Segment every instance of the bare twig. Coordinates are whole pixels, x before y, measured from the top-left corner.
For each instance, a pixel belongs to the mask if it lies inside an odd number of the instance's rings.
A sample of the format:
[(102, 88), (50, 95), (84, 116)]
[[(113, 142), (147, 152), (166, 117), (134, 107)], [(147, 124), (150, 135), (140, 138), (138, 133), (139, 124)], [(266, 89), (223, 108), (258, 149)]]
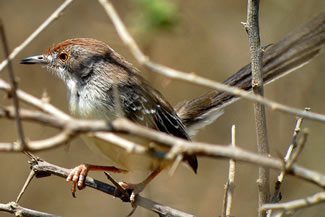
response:
[[(87, 120), (75, 120), (70, 117), (69, 121), (57, 118), (58, 122), (54, 125), (58, 127), (65, 127), (65, 123), (69, 123), (70, 129), (75, 133), (74, 136), (79, 133), (94, 130), (120, 132), (127, 133), (147, 138), (151, 140), (171, 147), (170, 152), (165, 156), (161, 155), (161, 153), (155, 153), (152, 149), (150, 152), (142, 146), (137, 145), (125, 140), (120, 141), (118, 137), (112, 133), (98, 132), (94, 134), (99, 138), (111, 142), (133, 153), (144, 154), (152, 154), (157, 156), (155, 157), (165, 157), (170, 159), (174, 159), (178, 156), (186, 153), (195, 154), (216, 158), (230, 158), (236, 160), (250, 163), (261, 166), (268, 167), (283, 171), (284, 165), (282, 161), (278, 159), (261, 155), (243, 150), (237, 147), (226, 147), (223, 145), (209, 144), (197, 142), (191, 142), (162, 133), (136, 124), (126, 119), (117, 119), (111, 122)], [(325, 188), (325, 175), (296, 165), (293, 165), (288, 174), (294, 175), (300, 178), (307, 180), (320, 186)], [(2, 143), (4, 144), (0, 144), (0, 150), (15, 151), (21, 151), (18, 146)], [(45, 140), (46, 146), (42, 147), (37, 141), (35, 148), (32, 141), (29, 143), (29, 147), (34, 147), (33, 150), (42, 150), (43, 147), (48, 148), (51, 143)], [(21, 111), (21, 117), (24, 118), (25, 113)], [(44, 119), (47, 116), (43, 116)], [(66, 142), (63, 139), (62, 142)]]
[[(275, 190), (273, 194), (271, 202), (274, 203), (280, 202), (279, 201), (281, 197), (280, 192), (281, 185), (283, 181), (287, 171), (290, 170), (291, 167), (294, 162), (295, 162), (296, 158), (296, 157), (293, 159), (292, 156), (297, 146), (297, 138), (301, 130), (301, 126), (303, 122), (303, 118), (301, 117), (299, 117), (296, 122), (296, 123), (292, 138), (291, 143), (288, 148), (288, 149), (284, 158), (285, 166), (284, 170), (282, 171), (281, 172), (277, 178), (277, 181), (275, 186)], [(306, 111), (311, 109), (309, 109), (309, 108), (305, 108)], [(291, 160), (292, 158), (291, 163), (289, 163), (290, 158)]]
[[(24, 133), (22, 123), (20, 119), (19, 110), (19, 100), (16, 93), (17, 89), (17, 82), (14, 73), (10, 58), (9, 60), (8, 58), (8, 68), (9, 78), (11, 85), (11, 89), (10, 96), (12, 97), (16, 116), (15, 114), (16, 127), (19, 141), (19, 145), (21, 145), (23, 150), (27, 149), (26, 148), (26, 145)], [(1, 18), (0, 20), (0, 33), (4, 50), (5, 56), (7, 59), (9, 56), (9, 50), (7, 41), (3, 24)]]
[(305, 198), (287, 202), (283, 203), (273, 204), (265, 204), (259, 209), (264, 210), (269, 210), (267, 209), (277, 210), (279, 209), (284, 211), (287, 213), (291, 213), (296, 210), (314, 205), (320, 204), (325, 202), (325, 192), (320, 192)]
[(285, 166), (285, 170), (290, 171), (290, 170), (292, 167), (292, 166), (296, 161), (298, 157), (302, 151), (306, 142), (308, 134), (308, 130), (304, 129), (306, 130), (303, 130), (301, 139), (300, 140), (298, 144), (297, 145), (296, 149), (293, 153), (291, 158), (287, 161)]
[[(129, 201), (130, 195), (128, 193), (125, 189), (121, 187), (121, 186), (108, 172), (104, 172), (104, 173), (106, 176), (119, 191), (123, 194), (124, 198), (122, 200), (127, 199), (128, 203)], [(115, 192), (114, 193), (115, 195)]]
[[(244, 25), (248, 35), (250, 50), (251, 61), (252, 75), (252, 88), (254, 93), (261, 96), (264, 96), (264, 92), (262, 72), (262, 60), (263, 52), (260, 44), (259, 23), (258, 17), (259, 15), (259, 0), (248, 0), (247, 13), (247, 21)], [(257, 147), (258, 153), (265, 155), (269, 155), (269, 148), (266, 125), (266, 117), (264, 104), (256, 103), (254, 105), (255, 120), (257, 141)], [(269, 186), (269, 168), (260, 167), (259, 169), (257, 182), (258, 186), (258, 206), (260, 207), (265, 203), (269, 202), (270, 193)], [(265, 216), (265, 213), (259, 212), (258, 215), (260, 217)]]
[(34, 210), (22, 207), (17, 204), (18, 203), (12, 202), (8, 202), (10, 203), (4, 204), (0, 203), (0, 211), (3, 211), (14, 214), (15, 216), (24, 217), (59, 217), (59, 216)]
[[(137, 194), (137, 205), (157, 213), (162, 216), (172, 216), (189, 217), (194, 215), (188, 214), (172, 208), (155, 202), (149, 199), (143, 197)], [(69, 175), (70, 171), (69, 169), (63, 168), (49, 163), (41, 160), (36, 162), (34, 161), (32, 165), (32, 169), (37, 173), (35, 174), (41, 174), (41, 176), (47, 176), (52, 174), (60, 177), (65, 178)], [(121, 198), (124, 202), (124, 195), (116, 195), (115, 187), (105, 183), (99, 181), (94, 179), (89, 176), (87, 176), (85, 180), (85, 186), (87, 186), (113, 196)]]
[[(225, 191), (223, 203), (223, 215), (221, 216), (227, 217), (231, 216), (230, 213), (232, 205), (232, 201), (234, 188), (235, 170), (235, 162), (232, 158), (229, 162), (229, 166), (228, 179), (225, 186)], [(235, 129), (235, 125), (232, 126), (231, 135), (231, 143), (232, 147), (235, 147), (236, 145), (235, 134), (236, 134)]]
[[(289, 171), (290, 171), (293, 165), (293, 164), (297, 159), (297, 158), (301, 152), (305, 144), (307, 139), (308, 133), (306, 130), (304, 130), (301, 138), (298, 144), (294, 143), (297, 149), (295, 152), (289, 152), (294, 154), (287, 155), (288, 157), (285, 161), (285, 165), (284, 169), (278, 177), (278, 179), (275, 185), (275, 191), (272, 197), (272, 203), (278, 203), (282, 198), (282, 196), (280, 190), (284, 178), (288, 170)], [(267, 217), (271, 217), (273, 212), (273, 210), (268, 210), (267, 213)], [(302, 120), (303, 119), (301, 119), (297, 121), (297, 126), (301, 124)], [(290, 150), (291, 144), (288, 151), (292, 150), (291, 149)], [(292, 142), (297, 142), (295, 141), (294, 141)], [(296, 136), (295, 134), (294, 137)]]
[(17, 197), (15, 202), (18, 203), (20, 199), (24, 193), (30, 183), (34, 177), (35, 176), (35, 172), (32, 170), (31, 170), (29, 175), (24, 184), (18, 196)]
[(1, 71), (7, 66), (8, 62), (8, 60), (13, 60), (28, 44), (32, 41), (46, 28), (55, 20), (59, 17), (66, 8), (71, 4), (73, 0), (65, 0), (49, 17), (49, 18), (44, 21), (28, 38), (17, 47), (13, 50), (13, 51), (9, 56), (9, 58), (1, 62), (0, 67), (0, 71)]

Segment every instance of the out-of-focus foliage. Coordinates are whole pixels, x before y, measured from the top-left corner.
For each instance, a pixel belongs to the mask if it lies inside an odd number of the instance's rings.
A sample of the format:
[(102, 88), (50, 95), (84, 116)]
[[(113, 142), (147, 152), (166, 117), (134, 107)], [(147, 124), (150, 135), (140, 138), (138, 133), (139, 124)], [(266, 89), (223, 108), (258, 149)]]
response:
[(169, 30), (177, 25), (179, 19), (175, 2), (171, 0), (134, 0), (137, 7), (136, 13), (137, 13), (139, 19), (137, 20), (145, 29), (150, 31), (155, 30)]

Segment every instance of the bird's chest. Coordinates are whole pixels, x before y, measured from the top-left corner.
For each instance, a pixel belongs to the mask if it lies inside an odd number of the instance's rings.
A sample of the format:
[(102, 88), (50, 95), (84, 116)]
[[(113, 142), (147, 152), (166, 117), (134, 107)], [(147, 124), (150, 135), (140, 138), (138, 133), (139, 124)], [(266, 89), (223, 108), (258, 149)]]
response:
[(79, 118), (86, 119), (95, 119), (112, 120), (116, 118), (114, 106), (107, 100), (105, 100), (107, 97), (96, 89), (97, 88), (81, 87), (77, 82), (71, 81), (67, 82), (68, 88), (68, 97), (69, 109), (71, 114)]

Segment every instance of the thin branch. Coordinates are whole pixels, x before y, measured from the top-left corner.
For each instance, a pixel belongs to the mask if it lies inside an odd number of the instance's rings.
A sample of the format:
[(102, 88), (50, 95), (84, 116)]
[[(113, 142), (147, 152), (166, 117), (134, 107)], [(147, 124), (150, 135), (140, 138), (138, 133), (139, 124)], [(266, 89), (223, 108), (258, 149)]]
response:
[[(282, 161), (272, 157), (264, 156), (254, 153), (246, 151), (237, 147), (226, 147), (223, 145), (210, 144), (195, 142), (191, 142), (160, 132), (136, 124), (126, 119), (117, 119), (111, 122), (95, 120), (75, 120), (71, 118), (68, 120), (60, 120), (58, 117), (58, 122), (53, 125), (65, 127), (64, 123), (69, 123), (70, 129), (73, 129), (74, 136), (85, 131), (81, 130), (95, 130), (118, 132), (126, 133), (143, 137), (167, 146), (172, 147), (166, 156), (159, 152), (157, 153), (152, 150), (149, 151), (144, 147), (128, 141), (119, 137), (112, 133), (100, 132), (95, 133), (96, 137), (107, 141), (111, 142), (132, 153), (145, 154), (152, 154), (159, 158), (164, 157), (171, 159), (175, 159), (178, 155), (187, 154), (196, 154), (216, 158), (227, 158), (250, 163), (261, 166), (268, 167), (282, 171), (284, 169), (284, 165)], [(291, 169), (288, 173), (323, 187), (325, 187), (325, 175), (296, 165), (293, 165)], [(0, 150), (11, 151), (21, 151), (19, 147), (11, 144), (3, 143), (0, 146)], [(32, 149), (34, 150), (42, 150), (41, 142), (36, 142), (37, 146)], [(33, 142), (31, 141), (27, 147), (33, 147)], [(45, 142), (47, 149), (51, 143)], [(24, 112), (21, 112), (21, 117), (24, 118)], [(95, 127), (92, 129), (92, 124)]]
[(31, 182), (35, 175), (35, 172), (32, 170), (31, 170), (29, 175), (26, 180), (18, 196), (17, 197), (15, 202), (18, 203), (24, 193), (28, 186)]
[(65, 0), (49, 17), (49, 18), (44, 21), (32, 34), (17, 47), (15, 48), (9, 56), (9, 58), (1, 62), (0, 67), (0, 71), (1, 71), (7, 66), (8, 62), (8, 60), (13, 60), (27, 45), (31, 42), (46, 28), (55, 20), (59, 18), (63, 11), (71, 4), (73, 0)]
[[(229, 166), (228, 179), (225, 186), (225, 191), (223, 203), (223, 212), (222, 216), (227, 217), (231, 216), (231, 214), (232, 200), (234, 191), (235, 167), (235, 162), (232, 158), (229, 162)], [(236, 134), (235, 129), (235, 125), (233, 125), (231, 131), (231, 143), (232, 147), (235, 147), (236, 145), (235, 134)]]
[(325, 203), (325, 192), (320, 192), (305, 198), (287, 202), (283, 203), (273, 204), (265, 204), (259, 209), (263, 210), (267, 210), (269, 209), (276, 210), (282, 210), (286, 212), (287, 213), (291, 213), (296, 210), (308, 207), (322, 203)]
[[(154, 212), (162, 216), (170, 216), (190, 217), (194, 216), (172, 208), (143, 197), (137, 194), (137, 205)], [(52, 174), (62, 178), (66, 178), (70, 173), (70, 169), (63, 168), (49, 163), (45, 161), (40, 160), (32, 163), (32, 168), (35, 172), (41, 176), (48, 176)], [(123, 201), (128, 201), (129, 197), (125, 200), (123, 193), (122, 195), (116, 194), (115, 187), (111, 185), (102, 182), (94, 179), (89, 176), (87, 176), (84, 183), (86, 187), (87, 186), (113, 196), (119, 198)]]
[[(308, 133), (306, 130), (304, 130), (301, 138), (298, 144), (296, 144), (296, 141), (293, 141), (294, 146), (296, 146), (297, 150), (293, 152), (292, 151), (291, 147), (293, 146), (291, 145), (290, 145), (287, 154), (287, 159), (286, 157), (285, 160), (285, 165), (284, 169), (278, 177), (278, 179), (275, 185), (275, 189), (271, 202), (273, 203), (277, 203), (282, 199), (282, 195), (280, 191), (281, 186), (283, 182), (283, 180), (287, 172), (291, 170), (293, 164), (296, 162), (297, 158), (300, 154), (305, 144), (307, 139)], [(267, 213), (267, 217), (271, 217), (273, 212), (273, 210), (268, 210)], [(303, 119), (299, 119), (297, 122), (297, 126), (301, 124), (302, 120)], [(293, 136), (295, 137), (297, 134)]]
[[(262, 60), (263, 52), (260, 44), (259, 23), (259, 0), (248, 0), (247, 13), (247, 23), (245, 23), (245, 28), (247, 32), (249, 41), (250, 53), (251, 58), (252, 78), (252, 88), (254, 93), (263, 97), (264, 95), (264, 90), (262, 72)], [(257, 141), (257, 147), (258, 153), (265, 155), (269, 155), (269, 148), (267, 132), (266, 123), (266, 117), (264, 104), (256, 103), (254, 105), (255, 120)], [(270, 176), (268, 168), (260, 167), (258, 173), (258, 178), (257, 182), (258, 188), (258, 208), (269, 201), (270, 194), (269, 183)], [(259, 212), (258, 215), (260, 217), (265, 216), (265, 212)]]
[[(301, 126), (303, 122), (303, 118), (301, 117), (299, 117), (296, 122), (296, 123), (292, 138), (291, 143), (288, 148), (288, 149), (284, 158), (285, 167), (283, 171), (281, 171), (281, 172), (277, 178), (277, 181), (275, 185), (275, 190), (273, 194), (271, 202), (273, 203), (277, 203), (279, 202), (281, 197), (283, 197), (280, 194), (280, 189), (287, 171), (290, 170), (291, 167), (296, 160), (296, 156), (292, 161), (291, 159), (291, 163), (288, 163), (291, 158), (292, 160), (292, 156), (297, 146), (297, 138), (301, 130)], [(305, 108), (306, 111), (310, 109), (309, 108)]]
[(60, 217), (55, 215), (47, 213), (34, 210), (22, 207), (17, 204), (18, 203), (12, 202), (8, 202), (10, 203), (4, 204), (0, 203), (0, 211), (2, 211), (14, 214), (15, 216), (24, 217)]
[[(19, 110), (20, 106), (19, 105), (19, 100), (16, 93), (17, 89), (17, 83), (11, 62), (9, 58), (8, 65), (8, 70), (9, 78), (11, 85), (11, 90), (10, 95), (13, 99), (13, 103), (16, 115), (15, 116), (16, 127), (19, 141), (19, 145), (21, 145), (23, 150), (27, 149), (26, 148), (26, 145), (24, 133), (22, 123), (20, 119)], [(4, 50), (5, 57), (8, 58), (9, 56), (9, 50), (5, 32), (4, 26), (2, 22), (2, 19), (0, 19), (0, 33)]]

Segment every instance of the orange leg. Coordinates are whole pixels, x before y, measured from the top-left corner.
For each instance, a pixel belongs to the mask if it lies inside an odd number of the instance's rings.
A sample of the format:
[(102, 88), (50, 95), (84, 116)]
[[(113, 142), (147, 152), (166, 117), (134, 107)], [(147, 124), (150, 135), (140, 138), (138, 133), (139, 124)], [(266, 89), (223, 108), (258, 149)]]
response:
[(66, 180), (68, 182), (72, 181), (72, 193), (74, 197), (77, 187), (80, 189), (84, 188), (84, 181), (88, 173), (88, 171), (92, 170), (95, 171), (107, 171), (117, 173), (124, 173), (128, 171), (111, 166), (105, 166), (86, 164), (82, 164), (72, 169)]
[(129, 189), (133, 190), (131, 196), (130, 195), (130, 200), (133, 207), (135, 204), (135, 199), (136, 195), (143, 191), (146, 186), (161, 172), (163, 168), (159, 167), (159, 168), (155, 170), (143, 181), (137, 184), (132, 184), (121, 182), (119, 183), (121, 187), (122, 187), (125, 189)]

